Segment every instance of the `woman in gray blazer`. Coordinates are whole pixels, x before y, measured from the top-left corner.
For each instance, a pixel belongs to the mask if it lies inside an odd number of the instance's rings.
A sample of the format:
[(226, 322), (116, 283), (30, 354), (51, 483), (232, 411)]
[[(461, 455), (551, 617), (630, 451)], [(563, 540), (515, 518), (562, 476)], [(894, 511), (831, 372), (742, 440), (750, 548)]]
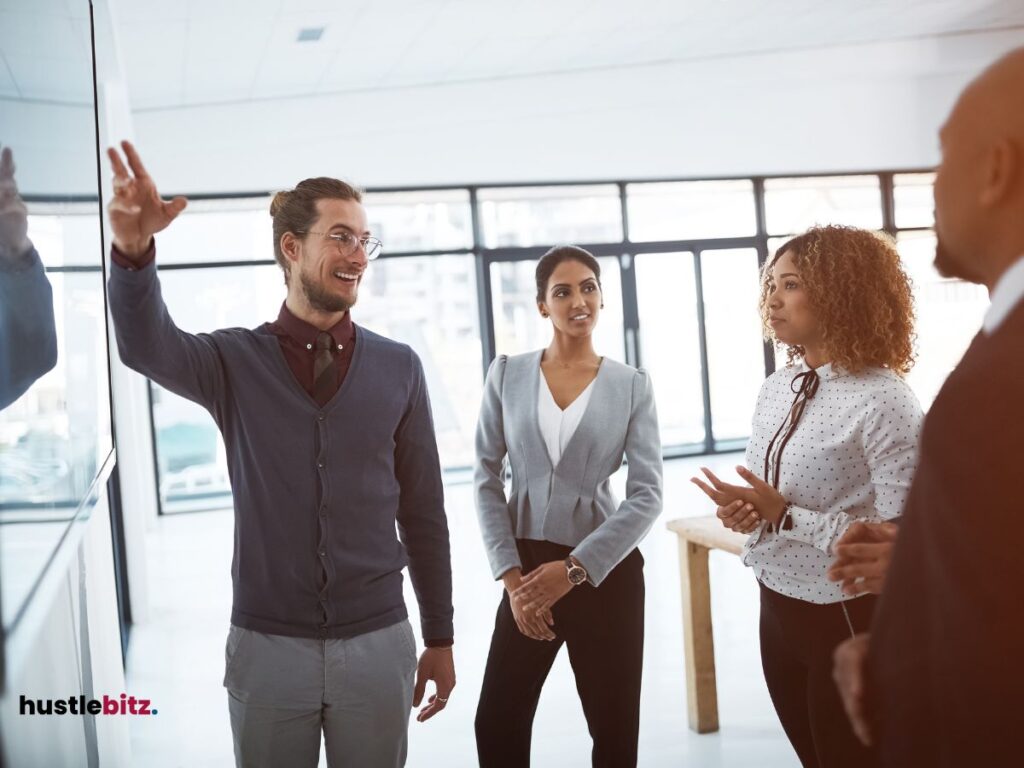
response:
[[(542, 256), (536, 270), (538, 310), (553, 323), (553, 340), (546, 349), (515, 356), (499, 356), (488, 371), (476, 439), (475, 497), (482, 534), (494, 577), (504, 582), (476, 717), (478, 754), (481, 766), (529, 766), (532, 722), (542, 686), (561, 645), (566, 643), (593, 743), (593, 765), (618, 767), (636, 765), (643, 642), (644, 604), (643, 559), (636, 548), (662, 509), (661, 447), (651, 380), (645, 372), (596, 355), (591, 338), (602, 306), (599, 263), (588, 251), (572, 246), (558, 246)], [(610, 489), (609, 478), (620, 468), (624, 455), (628, 462), (626, 499), (619, 503)], [(505, 490), (505, 460), (511, 465), (511, 489)]]

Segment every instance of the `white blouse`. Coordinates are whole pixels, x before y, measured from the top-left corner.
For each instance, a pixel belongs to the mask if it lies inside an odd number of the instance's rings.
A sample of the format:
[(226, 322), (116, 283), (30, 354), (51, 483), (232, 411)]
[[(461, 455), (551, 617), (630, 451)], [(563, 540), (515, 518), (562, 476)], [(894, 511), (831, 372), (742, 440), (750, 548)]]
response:
[(596, 376), (564, 411), (556, 403), (542, 371), (539, 377), (538, 420), (542, 437), (553, 468), (557, 466), (566, 447), (579, 425), (590, 399)]
[[(808, 401), (801, 420), (782, 454), (779, 490), (791, 505), (792, 529), (771, 531), (765, 521), (751, 534), (743, 549), (743, 563), (752, 567), (759, 581), (775, 592), (812, 603), (825, 604), (847, 599), (839, 583), (827, 580), (826, 572), (834, 560), (833, 546), (855, 520), (878, 522), (901, 515), (917, 463), (917, 448), (923, 415), (919, 402), (905, 381), (888, 369), (872, 368), (852, 375), (825, 364), (817, 369), (820, 381), (817, 393)], [(790, 388), (795, 376), (810, 369), (804, 364), (783, 368), (766, 379), (759, 394), (745, 460), (748, 469), (764, 479), (765, 453), (772, 438), (786, 419), (796, 394)]]

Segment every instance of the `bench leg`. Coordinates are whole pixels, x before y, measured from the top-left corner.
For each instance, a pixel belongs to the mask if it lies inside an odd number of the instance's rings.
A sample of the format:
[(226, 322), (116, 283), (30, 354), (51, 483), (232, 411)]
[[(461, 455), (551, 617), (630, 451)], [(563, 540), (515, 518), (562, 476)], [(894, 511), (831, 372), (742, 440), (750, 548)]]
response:
[(719, 729), (717, 695), (708, 564), (709, 549), (683, 539), (679, 541), (683, 629), (688, 701), (688, 716), (690, 728), (699, 733), (708, 733)]

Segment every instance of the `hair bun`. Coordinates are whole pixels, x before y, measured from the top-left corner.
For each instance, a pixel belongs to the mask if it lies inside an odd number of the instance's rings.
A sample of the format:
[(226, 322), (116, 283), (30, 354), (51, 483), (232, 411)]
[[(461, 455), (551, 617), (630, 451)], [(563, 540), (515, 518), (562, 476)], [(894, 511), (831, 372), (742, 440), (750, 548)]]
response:
[(279, 211), (287, 204), (291, 191), (279, 191), (274, 196), (270, 205), (270, 216), (276, 216)]

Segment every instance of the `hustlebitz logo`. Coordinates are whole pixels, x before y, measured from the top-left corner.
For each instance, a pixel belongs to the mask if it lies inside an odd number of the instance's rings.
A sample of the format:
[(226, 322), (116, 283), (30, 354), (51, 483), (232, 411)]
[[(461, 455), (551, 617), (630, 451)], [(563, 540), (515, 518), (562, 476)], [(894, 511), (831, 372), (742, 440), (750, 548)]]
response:
[(32, 716), (39, 715), (47, 716), (52, 715), (122, 715), (133, 716), (158, 714), (158, 710), (152, 707), (152, 700), (121, 693), (118, 698), (105, 695), (100, 699), (92, 699), (82, 695), (69, 697), (65, 699), (29, 699), (24, 695), (20, 695), (20, 714)]

